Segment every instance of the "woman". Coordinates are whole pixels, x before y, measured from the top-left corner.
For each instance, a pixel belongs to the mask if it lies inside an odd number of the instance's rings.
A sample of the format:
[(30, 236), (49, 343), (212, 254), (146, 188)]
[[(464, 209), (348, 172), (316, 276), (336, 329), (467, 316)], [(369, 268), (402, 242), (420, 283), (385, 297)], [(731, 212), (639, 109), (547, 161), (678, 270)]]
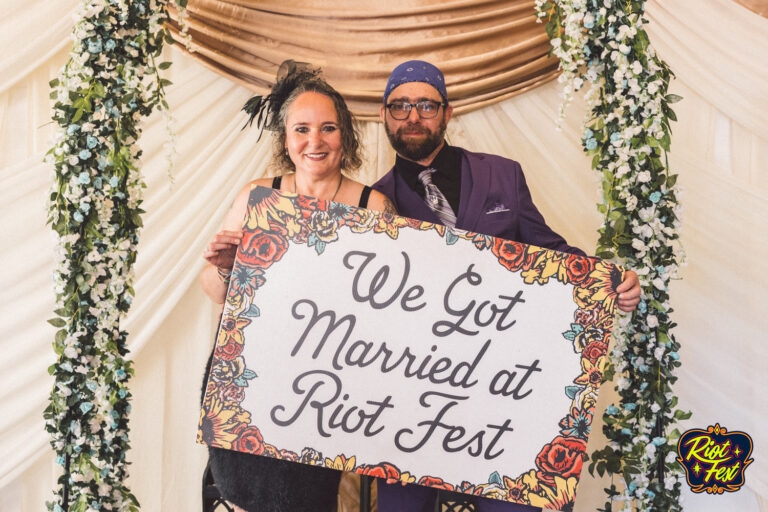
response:
[[(250, 191), (255, 186), (263, 186), (395, 214), (393, 204), (383, 195), (345, 176), (342, 171), (354, 171), (360, 167), (359, 140), (353, 118), (340, 94), (319, 76), (319, 70), (288, 60), (281, 66), (275, 86), (268, 98), (254, 97), (244, 108), (260, 127), (275, 131), (272, 162), (282, 173), (277, 178), (259, 179), (248, 184), (241, 190), (225, 218), (222, 229), (215, 235), (203, 254), (207, 263), (200, 276), (203, 291), (217, 304), (224, 302), (237, 248), (242, 237), (241, 225), (245, 216)], [(294, 512), (310, 511), (329, 512), (336, 509), (336, 499), (341, 472), (333, 470), (214, 448), (210, 448), (210, 458), (214, 479), (223, 497), (235, 505), (237, 511)]]

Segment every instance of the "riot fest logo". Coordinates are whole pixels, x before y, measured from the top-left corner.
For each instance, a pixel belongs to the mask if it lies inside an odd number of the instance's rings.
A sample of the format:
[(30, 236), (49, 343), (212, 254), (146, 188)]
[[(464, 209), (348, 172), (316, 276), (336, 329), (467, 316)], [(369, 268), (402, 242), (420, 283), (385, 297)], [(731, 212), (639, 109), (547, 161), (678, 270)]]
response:
[(688, 430), (679, 439), (677, 449), (679, 455), (677, 459), (686, 469), (687, 481), (694, 493), (705, 492), (712, 494), (719, 494), (738, 491), (744, 483), (744, 471), (754, 461), (750, 457), (753, 447), (752, 438), (746, 433), (737, 431), (728, 432), (726, 428), (717, 425), (708, 427), (706, 431), (699, 429)]

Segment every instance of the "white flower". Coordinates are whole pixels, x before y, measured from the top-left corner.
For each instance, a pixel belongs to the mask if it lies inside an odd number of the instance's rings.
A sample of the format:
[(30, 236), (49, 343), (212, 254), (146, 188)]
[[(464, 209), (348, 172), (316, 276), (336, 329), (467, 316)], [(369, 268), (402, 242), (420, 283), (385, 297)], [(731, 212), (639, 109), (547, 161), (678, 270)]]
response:
[(641, 183), (647, 183), (651, 181), (651, 176), (649, 171), (641, 171), (637, 176), (637, 181)]
[(646, 322), (649, 328), (654, 328), (658, 327), (659, 323), (658, 318), (654, 315), (648, 315), (646, 318)]

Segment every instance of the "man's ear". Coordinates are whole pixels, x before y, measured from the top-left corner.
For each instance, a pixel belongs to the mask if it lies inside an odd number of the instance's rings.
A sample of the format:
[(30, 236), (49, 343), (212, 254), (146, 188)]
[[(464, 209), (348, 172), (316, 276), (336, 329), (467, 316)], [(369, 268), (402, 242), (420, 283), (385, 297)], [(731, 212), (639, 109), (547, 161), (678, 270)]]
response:
[(386, 113), (386, 107), (382, 105), (380, 108), (380, 117), (382, 121), (386, 123), (385, 115)]
[(445, 117), (445, 123), (447, 124), (450, 120), (452, 116), (453, 111), (453, 107), (449, 104), (444, 107)]

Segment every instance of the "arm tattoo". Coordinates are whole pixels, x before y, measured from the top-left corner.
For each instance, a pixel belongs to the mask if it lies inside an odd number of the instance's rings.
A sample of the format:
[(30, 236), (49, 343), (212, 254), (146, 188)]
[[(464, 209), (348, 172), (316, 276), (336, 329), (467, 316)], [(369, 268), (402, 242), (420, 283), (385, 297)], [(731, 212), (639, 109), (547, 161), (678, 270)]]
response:
[(390, 214), (393, 215), (398, 215), (398, 213), (393, 203), (387, 198), (385, 198), (384, 201), (384, 213)]

